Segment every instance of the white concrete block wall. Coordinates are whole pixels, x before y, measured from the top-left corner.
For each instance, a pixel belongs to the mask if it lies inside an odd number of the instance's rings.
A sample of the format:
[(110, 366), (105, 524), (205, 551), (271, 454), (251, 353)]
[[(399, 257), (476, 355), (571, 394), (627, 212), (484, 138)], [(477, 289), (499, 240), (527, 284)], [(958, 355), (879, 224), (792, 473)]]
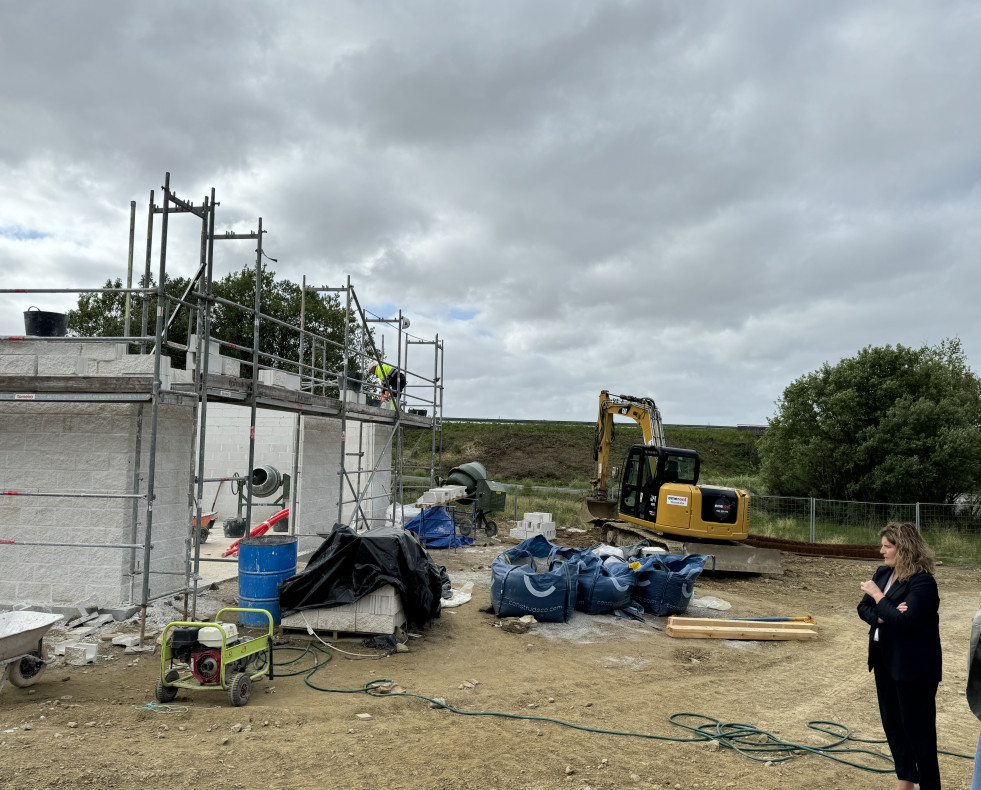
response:
[(94, 370), (97, 363), (93, 362), (84, 357), (78, 356), (46, 355), (40, 355), (36, 356), (37, 364), (37, 376), (63, 376), (88, 375), (90, 370)]
[(73, 356), (80, 355), (83, 345), (88, 346), (102, 344), (84, 344), (80, 342), (59, 341), (51, 342), (40, 340), (27, 340), (23, 341), (5, 340), (0, 340), (0, 356), (17, 355), (24, 355), (55, 354)]
[[(156, 446), (156, 461), (154, 478), (155, 496), (151, 529), (152, 535), (151, 570), (184, 573), (185, 544), (188, 539), (189, 512), (188, 501), (190, 457), (194, 449), (193, 438), (194, 431), (192, 410), (189, 406), (160, 405)], [(150, 459), (149, 404), (144, 415), (140, 468), (141, 492), (145, 492)], [(169, 575), (151, 575), (151, 596), (184, 586), (182, 577)], [(142, 578), (137, 578), (134, 599), (140, 600)], [(140, 511), (139, 533), (143, 535), (145, 510)], [(142, 571), (142, 556), (138, 556), (138, 569)]]
[[(151, 405), (97, 402), (0, 403), (0, 490), (131, 493), (135, 487), (146, 493), (151, 436)], [(106, 607), (132, 604), (140, 600), (142, 579), (128, 577), (132, 551), (120, 549), (0, 546), (0, 603), (68, 606), (87, 602)], [(0, 539), (71, 543), (141, 543), (147, 515), (145, 500), (118, 500), (34, 497), (0, 497)], [(155, 498), (152, 522), (152, 571), (152, 597), (180, 588), (184, 560), (188, 529), (188, 488), (193, 442), (192, 410), (189, 406), (161, 405), (156, 443)], [(0, 341), (0, 375), (146, 375), (153, 372), (153, 356), (127, 354), (125, 345), (81, 342)], [(311, 533), (328, 531), (338, 519), (338, 498), (341, 492), (341, 425), (338, 419), (304, 416), (301, 425), (299, 504), (293, 531)], [(390, 444), (391, 426), (349, 421), (345, 466), (355, 487), (371, 486), (363, 507), (371, 527), (383, 525), (391, 491)], [(208, 407), (205, 477), (247, 475), (251, 410), (243, 406), (210, 403)], [(259, 409), (256, 419), (257, 448), (253, 466), (272, 465), (285, 475), (292, 474), (295, 415)], [(202, 508), (217, 510), (219, 521), (236, 516), (237, 500), (229, 483), (205, 483)], [(275, 513), (272, 496), (253, 507), (253, 526)], [(317, 548), (319, 537), (301, 539), (301, 552)], [(355, 507), (348, 501), (340, 521), (351, 523)], [(162, 385), (168, 389), (169, 359), (163, 358)], [(356, 496), (345, 486), (343, 498), (352, 501)], [(136, 551), (137, 570), (142, 569), (142, 551)], [(375, 469), (374, 476), (353, 473)]]
[[(128, 605), (140, 599), (140, 582), (129, 580), (130, 550), (76, 546), (81, 543), (141, 543), (146, 513), (145, 501), (99, 498), (0, 496), (0, 540), (74, 544), (65, 546), (0, 546), (0, 605), (70, 606), (86, 602), (105, 607)], [(137, 456), (140, 460), (139, 492), (145, 493), (149, 464), (150, 404), (92, 403), (75, 402), (55, 403), (0, 403), (0, 490), (54, 493), (134, 493)], [(153, 529), (153, 569), (178, 570), (182, 569), (187, 520), (188, 453), (191, 439), (191, 410), (187, 407), (161, 406), (158, 426), (156, 488)], [(179, 586), (174, 577), (152, 576), (151, 594), (160, 594)], [(134, 511), (137, 536), (134, 541)]]
[[(389, 441), (393, 430), (392, 426), (371, 422), (361, 423), (361, 447), (360, 470), (367, 472), (374, 470), (374, 474), (359, 474), (362, 488), (368, 487), (363, 506), (365, 512), (369, 519), (369, 527), (374, 528), (388, 524), (387, 514), (392, 492), (391, 445)], [(351, 457), (349, 463), (360, 459)], [(350, 452), (357, 451), (353, 446)]]
[(84, 358), (91, 361), (110, 361), (120, 359), (127, 355), (127, 344), (82, 342), (79, 351), (79, 355)]
[[(130, 375), (146, 376), (154, 374), (154, 354), (136, 355), (131, 354), (118, 359), (97, 361), (94, 373), (101, 376), (123, 376)], [(170, 357), (161, 356), (161, 374), (169, 374), (170, 368)]]
[(37, 355), (29, 354), (0, 356), (0, 375), (37, 375)]
[[(301, 468), (296, 529), (298, 533), (330, 532), (337, 520), (339, 490), (341, 424), (339, 420), (306, 415), (303, 420), (300, 463)], [(320, 545), (322, 539), (315, 537), (300, 538), (299, 551), (311, 550)]]

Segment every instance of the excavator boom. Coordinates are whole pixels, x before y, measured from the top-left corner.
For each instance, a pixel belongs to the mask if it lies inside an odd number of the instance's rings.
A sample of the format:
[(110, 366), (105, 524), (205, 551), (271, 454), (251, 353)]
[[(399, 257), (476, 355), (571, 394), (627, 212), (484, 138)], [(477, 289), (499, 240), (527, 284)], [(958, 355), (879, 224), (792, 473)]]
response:
[[(592, 508), (591, 503), (595, 503), (599, 511), (607, 500), (610, 456), (614, 431), (614, 416), (621, 416), (631, 418), (640, 425), (645, 444), (661, 446), (665, 444), (661, 415), (653, 400), (649, 398), (639, 398), (627, 395), (612, 395), (605, 390), (600, 393), (594, 453), (596, 464), (596, 477), (591, 481), (592, 491), (586, 506)], [(615, 515), (615, 504), (612, 511)]]

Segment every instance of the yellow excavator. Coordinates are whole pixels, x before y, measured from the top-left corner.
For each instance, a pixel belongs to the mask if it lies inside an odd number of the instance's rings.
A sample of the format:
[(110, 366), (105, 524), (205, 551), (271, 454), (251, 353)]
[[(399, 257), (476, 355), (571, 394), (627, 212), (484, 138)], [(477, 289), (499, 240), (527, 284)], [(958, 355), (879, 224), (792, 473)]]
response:
[[(714, 555), (716, 570), (782, 573), (779, 551), (740, 545), (749, 535), (750, 496), (740, 489), (698, 485), (700, 459), (696, 450), (666, 447), (660, 412), (652, 399), (612, 394), (604, 390), (600, 395), (594, 452), (596, 471), (585, 505), (589, 521), (605, 526), (607, 542), (624, 544), (644, 537), (672, 551)], [(630, 418), (641, 426), (644, 443), (631, 446), (621, 470), (619, 490), (613, 498), (607, 484), (611, 474), (610, 458), (614, 432), (614, 419), (618, 416)]]

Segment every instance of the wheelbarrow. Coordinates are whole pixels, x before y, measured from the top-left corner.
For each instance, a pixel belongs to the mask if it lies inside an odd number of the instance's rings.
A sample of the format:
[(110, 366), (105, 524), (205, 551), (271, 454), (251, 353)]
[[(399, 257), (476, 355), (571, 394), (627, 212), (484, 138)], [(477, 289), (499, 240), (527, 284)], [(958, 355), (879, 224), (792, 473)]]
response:
[(200, 524), (196, 516), (193, 519), (193, 525), (199, 532), (199, 542), (204, 543), (208, 540), (211, 527), (216, 515), (216, 511), (201, 513)]
[(12, 684), (18, 687), (27, 687), (35, 683), (44, 667), (53, 662), (54, 658), (45, 661), (42, 645), (43, 637), (52, 625), (63, 619), (63, 615), (32, 611), (14, 611), (0, 614), (0, 667), (2, 671), (0, 678), (0, 690), (2, 690), (8, 678)]

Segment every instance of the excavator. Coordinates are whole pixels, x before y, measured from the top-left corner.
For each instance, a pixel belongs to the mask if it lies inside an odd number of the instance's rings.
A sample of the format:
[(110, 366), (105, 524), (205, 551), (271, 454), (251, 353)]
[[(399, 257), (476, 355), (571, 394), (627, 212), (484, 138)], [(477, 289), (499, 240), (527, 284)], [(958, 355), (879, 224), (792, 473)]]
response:
[[(749, 537), (750, 496), (740, 489), (698, 485), (700, 459), (696, 450), (666, 447), (660, 412), (652, 399), (612, 394), (605, 390), (600, 393), (594, 452), (596, 475), (591, 481), (592, 489), (585, 502), (587, 520), (605, 527), (607, 541), (614, 544), (633, 543), (641, 536), (671, 552), (710, 554), (715, 558), (714, 570), (757, 573), (782, 573), (779, 551), (740, 544)], [(616, 416), (631, 418), (641, 427), (644, 443), (631, 446), (623, 465), (618, 495), (613, 499), (607, 483), (611, 476), (610, 460)]]

